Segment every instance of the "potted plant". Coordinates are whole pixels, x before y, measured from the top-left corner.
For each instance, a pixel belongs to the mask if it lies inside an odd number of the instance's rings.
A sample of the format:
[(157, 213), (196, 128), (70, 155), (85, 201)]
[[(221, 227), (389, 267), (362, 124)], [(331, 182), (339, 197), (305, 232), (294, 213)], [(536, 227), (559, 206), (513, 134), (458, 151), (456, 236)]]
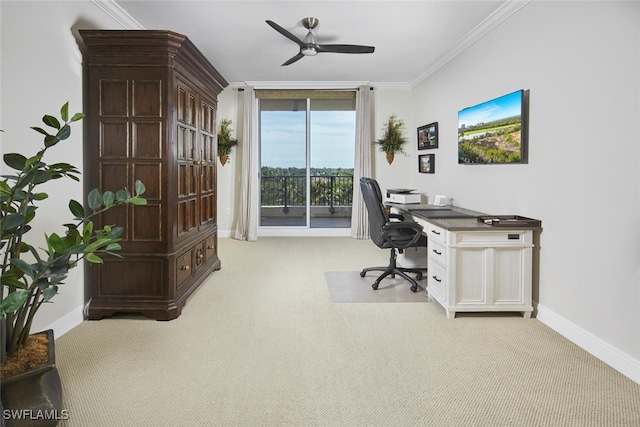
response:
[[(43, 117), (43, 123), (54, 130), (52, 134), (40, 127), (31, 127), (44, 136), (44, 146), (34, 155), (29, 157), (16, 153), (4, 154), (3, 161), (13, 172), (2, 176), (0, 183), (0, 239), (1, 277), (0, 296), (2, 365), (1, 392), (3, 410), (17, 409), (21, 410), (58, 411), (61, 404), (61, 384), (55, 365), (53, 331), (31, 335), (32, 322), (40, 307), (54, 298), (71, 268), (75, 267), (83, 259), (91, 263), (102, 263), (101, 254), (118, 255), (123, 228), (108, 225), (96, 230), (90, 218), (114, 207), (127, 203), (138, 205), (147, 204), (141, 196), (146, 189), (140, 181), (135, 182), (135, 195), (124, 189), (115, 192), (93, 189), (88, 195), (88, 209), (73, 199), (68, 203), (73, 219), (61, 225), (63, 236), (54, 230), (44, 235), (44, 243), (38, 243), (42, 248), (38, 248), (26, 241), (36, 216), (38, 202), (48, 198), (48, 194), (38, 190), (41, 185), (53, 180), (68, 178), (79, 181), (77, 168), (67, 163), (45, 163), (44, 158), (49, 150), (71, 135), (71, 123), (81, 120), (85, 115), (78, 113), (69, 118), (67, 102), (60, 110), (60, 119), (49, 115)], [(44, 341), (43, 360), (34, 362), (26, 361), (25, 354), (37, 354), (30, 346), (42, 346)]]
[(232, 130), (231, 126), (233, 121), (229, 119), (222, 119), (219, 130), (217, 138), (217, 142), (218, 154), (220, 161), (223, 166), (226, 164), (229, 155), (231, 151), (232, 147), (238, 145), (238, 140), (231, 136)]
[(408, 140), (405, 138), (403, 133), (404, 129), (404, 121), (397, 119), (395, 115), (391, 115), (382, 129), (383, 131), (383, 137), (375, 142), (380, 146), (380, 150), (386, 153), (386, 157), (389, 164), (393, 163), (395, 153), (400, 153), (405, 154), (403, 146)]

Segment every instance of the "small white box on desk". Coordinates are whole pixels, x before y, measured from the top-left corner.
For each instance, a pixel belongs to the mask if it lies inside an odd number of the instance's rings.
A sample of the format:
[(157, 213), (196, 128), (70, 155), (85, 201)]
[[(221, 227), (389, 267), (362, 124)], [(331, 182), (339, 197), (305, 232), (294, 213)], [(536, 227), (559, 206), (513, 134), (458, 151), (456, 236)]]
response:
[(451, 198), (444, 195), (436, 195), (434, 200), (433, 205), (438, 206), (446, 206), (450, 204), (451, 202)]

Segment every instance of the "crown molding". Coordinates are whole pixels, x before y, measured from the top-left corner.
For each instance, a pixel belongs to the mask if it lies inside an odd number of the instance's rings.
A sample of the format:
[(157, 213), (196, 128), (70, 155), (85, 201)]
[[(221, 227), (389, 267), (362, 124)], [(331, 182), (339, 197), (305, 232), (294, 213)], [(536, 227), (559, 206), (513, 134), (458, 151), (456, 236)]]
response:
[(368, 85), (376, 89), (383, 89), (406, 90), (412, 89), (407, 83), (401, 82), (387, 82), (347, 81), (258, 81), (248, 81), (244, 82), (230, 82), (227, 88), (234, 89), (244, 88), (250, 86), (256, 89), (279, 89), (283, 90), (288, 89), (334, 89), (354, 89), (364, 85)]
[(229, 84), (229, 86), (236, 87), (242, 87), (251, 86), (257, 89), (354, 89), (363, 85), (369, 85), (372, 83), (365, 81), (340, 81), (336, 82), (332, 81), (247, 81), (243, 82), (234, 82)]
[(103, 12), (110, 17), (124, 29), (145, 29), (142, 25), (117, 4), (114, 0), (89, 0)]
[(532, 0), (507, 0), (490, 15), (458, 41), (451, 50), (425, 71), (412, 80), (408, 82), (409, 87), (414, 87), (460, 54), (496, 27), (506, 20)]

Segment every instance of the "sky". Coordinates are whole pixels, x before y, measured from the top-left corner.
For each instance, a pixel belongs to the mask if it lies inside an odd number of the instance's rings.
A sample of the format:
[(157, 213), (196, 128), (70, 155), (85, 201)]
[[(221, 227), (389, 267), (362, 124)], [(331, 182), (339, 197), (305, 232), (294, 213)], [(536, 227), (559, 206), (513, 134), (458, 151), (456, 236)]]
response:
[(461, 128), (463, 124), (468, 127), (480, 123), (485, 123), (504, 118), (519, 115), (521, 114), (521, 91), (517, 91), (463, 110), (459, 112), (459, 120), (458, 127)]
[[(261, 166), (278, 167), (295, 167), (304, 168), (306, 160), (306, 111), (261, 111)], [(311, 167), (318, 168), (326, 167), (331, 168), (353, 168), (354, 160), (355, 134), (355, 111), (311, 111)]]

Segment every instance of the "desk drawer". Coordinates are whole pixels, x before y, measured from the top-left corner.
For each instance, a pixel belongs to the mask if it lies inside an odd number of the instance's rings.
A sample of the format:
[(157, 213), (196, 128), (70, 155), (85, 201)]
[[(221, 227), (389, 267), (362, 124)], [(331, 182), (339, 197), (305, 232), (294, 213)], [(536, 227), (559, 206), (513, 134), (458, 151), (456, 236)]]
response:
[(436, 241), (443, 244), (446, 244), (446, 232), (445, 230), (430, 223), (428, 223), (427, 226), (427, 236), (428, 238)]
[(527, 246), (532, 244), (532, 231), (516, 229), (514, 230), (502, 230), (480, 231), (472, 232), (464, 231), (453, 233), (450, 245), (467, 245), (472, 246), (476, 245), (499, 246)]
[(429, 259), (428, 263), (428, 267), (427, 274), (428, 272), (427, 290), (430, 294), (434, 294), (434, 295), (439, 301), (444, 302), (445, 293), (446, 287), (446, 269), (442, 266), (434, 261), (433, 259)]
[(428, 258), (440, 264), (441, 266), (446, 267), (447, 263), (446, 262), (446, 248), (432, 239), (429, 243), (428, 248)]

